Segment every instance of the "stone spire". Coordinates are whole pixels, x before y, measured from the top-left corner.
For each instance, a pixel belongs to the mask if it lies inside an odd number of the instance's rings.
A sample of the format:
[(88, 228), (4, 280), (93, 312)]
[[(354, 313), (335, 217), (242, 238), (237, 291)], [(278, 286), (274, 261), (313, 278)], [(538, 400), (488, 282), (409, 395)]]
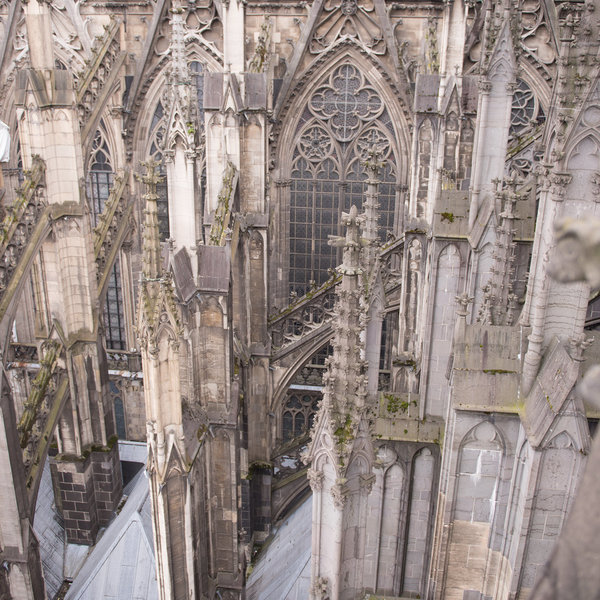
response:
[(170, 10), (171, 14), (171, 57), (170, 74), (173, 81), (179, 83), (189, 83), (190, 77), (185, 50), (185, 40), (184, 11), (179, 0), (174, 0), (173, 6)]
[(364, 362), (361, 357), (364, 349), (364, 321), (361, 317), (363, 302), (361, 256), (361, 226), (365, 216), (358, 216), (357, 208), (353, 205), (349, 212), (342, 215), (342, 222), (346, 227), (346, 237), (330, 236), (330, 244), (343, 247), (343, 263), (338, 269), (343, 278), (336, 291), (338, 297), (334, 308), (333, 333), (333, 354), (327, 362), (328, 369), (323, 378), (324, 387), (322, 404), (316, 418), (307, 457), (310, 461), (309, 478), (314, 494), (314, 506), (328, 524), (328, 533), (324, 536), (320, 520), (313, 518), (313, 549), (310, 599), (339, 598), (343, 590), (351, 591), (344, 573), (354, 570), (355, 566), (344, 543), (347, 532), (358, 525), (348, 513), (347, 505), (366, 502), (365, 490), (357, 478), (368, 477), (369, 466), (358, 460), (359, 470), (353, 464), (357, 448), (364, 455), (369, 455), (370, 436), (366, 412), (367, 387)]
[(364, 411), (366, 394), (364, 371), (364, 363), (361, 358), (362, 346), (361, 300), (362, 292), (361, 279), (362, 271), (360, 258), (361, 248), (361, 225), (364, 221), (364, 216), (358, 216), (357, 208), (352, 206), (349, 213), (342, 213), (342, 223), (347, 227), (345, 238), (330, 236), (330, 245), (343, 246), (343, 263), (338, 269), (343, 278), (338, 290), (333, 325), (333, 354), (328, 363), (328, 370), (324, 377), (324, 387), (323, 410), (329, 412), (330, 430), (334, 436), (339, 467), (343, 469), (347, 464), (356, 430), (361, 416)]
[(146, 206), (144, 212), (145, 216), (145, 220), (143, 232), (143, 278), (148, 281), (155, 281), (161, 276), (161, 258), (157, 203), (158, 197), (156, 188), (158, 183), (162, 182), (164, 178), (159, 175), (158, 169), (159, 165), (154, 161), (149, 161), (141, 164), (146, 168), (146, 174), (138, 176), (138, 180), (146, 185), (148, 191), (141, 197), (145, 200)]
[(518, 181), (515, 175), (505, 179), (506, 188), (496, 192), (496, 198), (504, 204), (500, 216), (500, 223), (496, 229), (496, 238), (492, 257), (494, 261), (491, 270), (491, 276), (484, 289), (485, 293), (484, 298), (477, 320), (483, 324), (500, 325), (512, 325), (514, 317), (514, 309), (516, 297), (513, 292), (514, 268), (516, 243), (514, 239), (515, 231), (514, 222), (517, 217), (515, 213), (516, 202), (520, 199), (516, 190)]
[(165, 137), (166, 150), (171, 151), (177, 137), (184, 141), (186, 151), (194, 151), (195, 147), (196, 116), (195, 103), (195, 95), (192, 84), (190, 72), (186, 55), (185, 42), (185, 14), (180, 0), (176, 0), (170, 10), (171, 16), (171, 35), (169, 75), (165, 101), (169, 115), (167, 133)]

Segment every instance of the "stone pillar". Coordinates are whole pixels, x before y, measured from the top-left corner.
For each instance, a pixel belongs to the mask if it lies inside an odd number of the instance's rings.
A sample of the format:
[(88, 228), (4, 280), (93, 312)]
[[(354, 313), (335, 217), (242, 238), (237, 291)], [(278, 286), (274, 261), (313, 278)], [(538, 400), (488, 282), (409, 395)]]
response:
[(0, 528), (0, 598), (10, 600), (44, 600), (46, 597), (37, 541), (33, 532), (31, 515), (33, 511), (29, 505), (22, 460), (22, 451), (19, 444), (13, 400), (7, 391), (10, 385), (3, 375), (0, 381), (1, 388), (0, 401), (0, 509), (2, 513), (2, 524)]
[[(81, 184), (84, 175), (81, 137), (72, 79), (69, 72), (54, 69), (49, 3), (34, 0), (24, 4), (25, 9), (32, 68), (20, 73), (16, 101), (23, 109), (19, 122), (19, 128), (24, 168), (30, 167), (33, 153), (39, 154), (46, 164), (47, 202), (64, 216), (53, 221), (53, 236), (46, 241), (41, 255), (48, 278), (55, 284), (48, 287), (48, 308), (53, 317), (55, 335), (60, 337), (66, 350), (66, 365), (69, 381), (71, 411), (61, 421), (63, 447), (53, 466), (56, 498), (69, 502), (66, 515), (72, 527), (67, 527), (67, 541), (92, 544), (99, 526), (108, 522), (119, 500), (122, 486), (112, 407), (109, 397), (107, 366), (98, 336), (98, 294), (92, 230), (84, 205)], [(96, 451), (111, 458), (91, 459)]]
[(62, 514), (67, 541), (73, 543), (90, 545), (94, 543), (99, 528), (107, 525), (114, 515), (122, 494), (122, 488), (118, 447), (115, 438), (112, 445), (102, 450), (94, 451), (84, 455), (80, 460), (73, 460), (67, 456), (51, 459), (51, 470), (56, 492), (55, 493), (57, 508)]

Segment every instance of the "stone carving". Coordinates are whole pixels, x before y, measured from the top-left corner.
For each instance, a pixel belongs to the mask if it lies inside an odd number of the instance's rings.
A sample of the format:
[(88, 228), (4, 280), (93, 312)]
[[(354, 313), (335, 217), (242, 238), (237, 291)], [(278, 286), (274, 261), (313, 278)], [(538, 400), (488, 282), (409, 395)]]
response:
[(345, 64), (332, 73), (327, 84), (319, 88), (313, 95), (309, 103), (309, 107), (312, 113), (319, 118), (329, 122), (334, 134), (339, 141), (346, 142), (354, 138), (361, 124), (379, 117), (384, 109), (383, 103), (376, 91), (366, 83), (358, 68), (349, 64)]
[(513, 96), (511, 115), (511, 123), (509, 133), (509, 145), (515, 142), (522, 143), (522, 138), (527, 135), (532, 135), (535, 128), (545, 121), (545, 114), (539, 102), (530, 86), (524, 81), (519, 78)]
[(545, 66), (554, 63), (556, 59), (556, 50), (553, 44), (547, 20), (540, 0), (527, 0), (522, 3), (521, 14), (522, 31), (521, 36), (522, 42), (526, 49), (540, 62)]
[(94, 251), (97, 268), (97, 277), (100, 282), (114, 263), (114, 258), (124, 234), (123, 228), (130, 229), (129, 219), (131, 211), (129, 209), (125, 189), (127, 185), (128, 173), (124, 172), (116, 176), (115, 181), (104, 207), (104, 211), (98, 215), (98, 223), (94, 230)]
[(317, 27), (309, 47), (312, 54), (318, 54), (327, 50), (340, 38), (348, 37), (357, 39), (371, 52), (380, 55), (386, 53), (386, 46), (382, 30), (377, 19), (373, 0), (326, 0), (323, 7), (323, 15), (321, 21)]
[(98, 40), (92, 51), (92, 59), (86, 62), (87, 70), (80, 77), (76, 92), (80, 123), (82, 127), (90, 122), (90, 118), (103, 89), (112, 74), (120, 66), (120, 62), (124, 57), (124, 53), (121, 54), (118, 33), (120, 29), (120, 22), (113, 19), (110, 24), (105, 27), (104, 35)]
[(521, 198), (517, 191), (518, 181), (516, 177), (510, 177), (505, 180), (505, 189), (497, 192), (496, 197), (502, 203), (502, 211), (499, 216), (500, 223), (496, 230), (497, 235), (492, 256), (494, 261), (491, 271), (490, 279), (484, 287), (484, 301), (480, 309), (477, 321), (484, 324), (503, 325), (513, 325), (517, 296), (513, 292), (515, 268), (514, 270), (516, 244), (514, 237), (516, 231), (513, 226), (517, 216), (515, 212), (516, 202)]
[(330, 491), (334, 506), (339, 510), (343, 510), (347, 499), (348, 489), (347, 491), (346, 480), (342, 478), (337, 480), (332, 486)]
[(315, 492), (322, 490), (322, 484), (324, 476), (323, 472), (319, 471), (309, 468), (307, 472), (307, 476), (310, 484), (311, 489)]
[(47, 340), (42, 346), (43, 357), (40, 363), (40, 370), (32, 381), (29, 395), (24, 405), (24, 409), (17, 427), (22, 454), (26, 477), (26, 484), (29, 492), (33, 491), (33, 485), (36, 479), (36, 473), (43, 465), (41, 459), (45, 456), (47, 447), (51, 441), (54, 428), (60, 413), (55, 407), (61, 405), (68, 388), (66, 378), (60, 376), (58, 365), (58, 358), (62, 350), (62, 346), (54, 340)]
[(272, 349), (277, 351), (299, 341), (309, 333), (319, 328), (332, 319), (335, 299), (334, 287), (339, 281), (339, 277), (333, 277), (316, 291), (312, 292), (301, 298), (280, 314), (271, 319)]
[(213, 0), (196, 0), (193, 2), (187, 2), (184, 11), (184, 17), (186, 28), (186, 37), (190, 39), (194, 39), (210, 47), (216, 54), (221, 54), (223, 50), (222, 26), (217, 9), (216, 4)]
[(10, 282), (21, 256), (24, 252), (43, 211), (46, 207), (46, 202), (43, 196), (43, 180), (46, 167), (40, 158), (35, 156), (32, 170), (26, 174), (26, 178), (17, 195), (17, 200), (8, 213), (0, 223), (0, 298), (1, 300)]
[(298, 142), (298, 147), (303, 156), (312, 162), (319, 162), (331, 154), (333, 147), (332, 140), (326, 131), (322, 128), (318, 126), (314, 126), (304, 131)]

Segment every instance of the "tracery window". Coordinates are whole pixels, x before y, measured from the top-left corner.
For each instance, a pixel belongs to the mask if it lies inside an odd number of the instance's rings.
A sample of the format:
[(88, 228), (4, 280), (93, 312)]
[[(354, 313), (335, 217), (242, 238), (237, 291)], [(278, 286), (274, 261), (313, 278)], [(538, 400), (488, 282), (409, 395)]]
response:
[(282, 435), (284, 443), (305, 435), (310, 431), (315, 417), (322, 394), (318, 391), (304, 391), (302, 392), (292, 392), (288, 394), (282, 416)]
[(92, 143), (92, 153), (88, 178), (89, 178), (89, 187), (91, 207), (92, 222), (93, 226), (97, 226), (98, 216), (103, 212), (105, 203), (108, 198), (114, 178), (114, 174), (110, 160), (108, 147), (101, 130), (98, 129)]
[(157, 184), (156, 191), (158, 196), (157, 203), (159, 234), (161, 241), (166, 240), (170, 235), (169, 222), (168, 191), (166, 177), (166, 171), (163, 159), (163, 149), (166, 130), (166, 120), (163, 105), (159, 101), (154, 113), (150, 128), (150, 148), (149, 152), (150, 158), (159, 164), (159, 172), (163, 179)]
[(513, 95), (511, 115), (510, 136), (511, 140), (521, 135), (534, 126), (545, 122), (545, 114), (538, 100), (530, 86), (524, 80), (518, 79), (516, 88)]
[[(104, 124), (102, 120), (92, 143), (92, 152), (88, 174), (88, 196), (91, 205), (90, 209), (93, 227), (97, 225), (99, 216), (104, 210), (114, 179), (114, 173), (110, 158), (109, 149), (103, 134)], [(121, 286), (121, 278), (119, 260), (117, 259), (112, 269), (108, 282), (107, 295), (104, 310), (104, 321), (107, 348), (122, 350), (126, 349), (126, 342), (123, 301)]]
[(386, 165), (381, 174), (379, 220), (381, 238), (384, 232), (393, 230), (395, 209), (396, 157), (394, 130), (389, 113), (377, 92), (359, 70), (353, 64), (343, 64), (332, 72), (312, 94), (299, 121), (292, 162), (291, 181), (289, 238), (290, 250), (289, 279), (290, 291), (305, 295), (313, 284), (319, 285), (329, 278), (328, 272), (341, 261), (341, 250), (328, 245), (328, 236), (342, 234), (339, 225), (342, 211), (348, 211), (353, 204), (361, 210), (367, 175), (362, 164), (370, 147), (378, 146)]
[(203, 64), (197, 61), (192, 61), (189, 66), (191, 74), (192, 82), (196, 89), (197, 105), (198, 114), (200, 123), (203, 123), (203, 103), (204, 81), (204, 68)]
[(516, 88), (513, 95), (509, 135), (508, 152), (509, 159), (506, 164), (507, 175), (515, 174), (523, 179), (527, 179), (531, 174), (535, 162), (541, 159), (542, 153), (534, 150), (534, 142), (540, 131), (540, 125), (545, 122), (545, 113), (535, 93), (525, 81), (518, 79)]

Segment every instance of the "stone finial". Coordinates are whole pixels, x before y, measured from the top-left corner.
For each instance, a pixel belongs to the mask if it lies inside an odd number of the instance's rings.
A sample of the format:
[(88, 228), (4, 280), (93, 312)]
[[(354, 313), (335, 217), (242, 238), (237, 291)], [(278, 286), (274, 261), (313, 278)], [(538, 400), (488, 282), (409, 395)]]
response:
[(338, 270), (345, 275), (357, 275), (360, 271), (360, 249), (362, 245), (360, 231), (360, 227), (364, 220), (364, 216), (358, 214), (357, 208), (353, 205), (348, 213), (342, 213), (341, 223), (346, 226), (346, 234), (344, 237), (340, 236), (329, 236), (328, 244), (332, 246), (343, 247), (343, 261)]
[(254, 53), (248, 65), (248, 72), (253, 73), (259, 73), (264, 72), (267, 65), (267, 61), (271, 32), (271, 22), (269, 17), (267, 16), (264, 23), (261, 26), (257, 42)]
[(462, 317), (466, 317), (468, 311), (468, 307), (474, 300), (474, 298), (470, 296), (465, 292), (461, 294), (456, 296), (455, 299), (459, 307), (457, 314)]
[(155, 280), (159, 278), (161, 271), (161, 261), (160, 240), (158, 222), (158, 214), (157, 205), (158, 195), (156, 189), (158, 183), (162, 182), (164, 178), (160, 175), (158, 169), (159, 163), (152, 161), (141, 163), (146, 169), (146, 173), (142, 175), (137, 175), (136, 178), (146, 185), (147, 191), (142, 197), (146, 203), (144, 212), (145, 218), (143, 233), (143, 275), (146, 280)]
[(322, 484), (324, 476), (323, 471), (317, 471), (312, 468), (308, 468), (307, 475), (311, 489), (314, 492), (320, 491), (322, 488)]
[(185, 48), (185, 40), (184, 11), (180, 4), (180, 0), (175, 0), (170, 11), (171, 15), (171, 45), (170, 49), (171, 57), (170, 69), (172, 78), (179, 83), (185, 82), (189, 81), (189, 72)]
[(572, 359), (578, 362), (583, 362), (583, 355), (586, 349), (592, 345), (594, 341), (594, 337), (587, 337), (583, 334), (571, 337), (568, 341), (568, 352)]
[(496, 228), (496, 238), (494, 246), (493, 258), (494, 262), (490, 270), (491, 276), (483, 288), (484, 294), (484, 300), (480, 309), (477, 321), (483, 324), (502, 325), (512, 324), (514, 317), (513, 279), (516, 245), (514, 238), (516, 231), (514, 227), (514, 221), (518, 218), (515, 212), (516, 204), (520, 197), (517, 188), (520, 183), (517, 175), (513, 173), (509, 176), (504, 178), (502, 184), (499, 179), (495, 182), (497, 186), (496, 197), (502, 204), (502, 209), (499, 215), (499, 224)]
[(367, 182), (380, 183), (379, 176), (381, 171), (385, 166), (386, 162), (382, 158), (383, 154), (382, 150), (378, 144), (373, 142), (367, 151), (367, 158), (362, 163), (369, 176)]
[(378, 225), (379, 215), (379, 195), (380, 173), (386, 163), (382, 159), (383, 152), (380, 146), (374, 140), (367, 152), (367, 158), (364, 160), (363, 165), (368, 173), (366, 194), (365, 195), (362, 234), (365, 246), (365, 267), (368, 273), (372, 273), (379, 251)]

